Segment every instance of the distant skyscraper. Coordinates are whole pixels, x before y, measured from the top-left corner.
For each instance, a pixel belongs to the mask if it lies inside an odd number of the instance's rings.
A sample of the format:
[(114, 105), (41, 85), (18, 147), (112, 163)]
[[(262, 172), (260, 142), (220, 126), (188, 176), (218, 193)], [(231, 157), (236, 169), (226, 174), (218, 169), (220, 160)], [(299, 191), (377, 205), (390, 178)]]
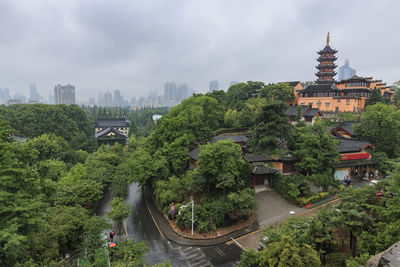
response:
[(30, 95), (29, 100), (35, 101), (39, 101), (41, 98), (40, 94), (37, 91), (37, 87), (35, 83), (32, 83), (30, 86)]
[(123, 96), (122, 98), (121, 94), (119, 90), (114, 90), (114, 106), (122, 106), (123, 104)]
[(63, 86), (60, 84), (59, 84), (55, 86), (54, 91), (54, 103), (57, 104), (63, 104), (68, 105), (75, 104), (75, 87), (69, 84), (64, 86)]
[(177, 92), (176, 84), (173, 82), (166, 82), (164, 86), (164, 98), (167, 106), (172, 106), (175, 104), (176, 100), (176, 90)]
[(22, 102), (26, 102), (27, 98), (27, 97), (19, 93), (16, 93), (13, 98), (14, 100), (18, 100)]
[(229, 84), (229, 88), (230, 86), (240, 83), (237, 81), (231, 81)]
[(356, 75), (356, 70), (352, 69), (349, 65), (349, 61), (347, 58), (345, 61), (345, 64), (339, 68), (338, 73), (338, 79), (341, 80), (349, 79)]
[(99, 106), (104, 106), (104, 94), (102, 93), (98, 93), (97, 104)]
[(212, 92), (216, 90), (219, 90), (219, 84), (217, 80), (213, 80), (215, 81), (211, 81), (209, 84), (209, 92)]
[(55, 101), (54, 95), (49, 94), (49, 104), (54, 104), (54, 99)]
[(7, 88), (1, 89), (0, 87), (0, 100), (8, 100), (12, 97), (10, 97), (10, 93), (9, 88)]
[(149, 97), (154, 99), (155, 97), (156, 99), (158, 94), (156, 90), (154, 90), (149, 93)]
[(137, 104), (136, 97), (132, 97), (131, 101), (130, 102), (131, 105), (136, 105)]
[(180, 102), (187, 98), (188, 98), (189, 94), (189, 92), (188, 85), (186, 84), (180, 84), (177, 89), (177, 93), (176, 100), (178, 102)]
[(109, 107), (111, 107), (113, 104), (112, 94), (107, 91), (108, 92), (104, 94), (104, 106)]

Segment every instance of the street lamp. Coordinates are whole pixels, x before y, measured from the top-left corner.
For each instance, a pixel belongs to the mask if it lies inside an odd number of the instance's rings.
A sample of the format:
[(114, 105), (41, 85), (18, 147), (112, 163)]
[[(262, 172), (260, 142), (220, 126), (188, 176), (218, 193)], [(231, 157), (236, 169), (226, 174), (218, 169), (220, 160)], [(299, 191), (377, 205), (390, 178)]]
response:
[(290, 211), (291, 212), (289, 212), (291, 216), (292, 214), (292, 217), (295, 217), (295, 211)]
[(184, 208), (188, 207), (190, 204), (192, 207), (192, 215), (191, 224), (192, 228), (191, 230), (191, 234), (193, 237), (194, 219), (194, 204), (193, 197), (191, 197), (191, 202), (187, 203), (189, 204), (183, 205), (181, 206), (178, 213), (179, 215), (181, 214), (181, 210)]

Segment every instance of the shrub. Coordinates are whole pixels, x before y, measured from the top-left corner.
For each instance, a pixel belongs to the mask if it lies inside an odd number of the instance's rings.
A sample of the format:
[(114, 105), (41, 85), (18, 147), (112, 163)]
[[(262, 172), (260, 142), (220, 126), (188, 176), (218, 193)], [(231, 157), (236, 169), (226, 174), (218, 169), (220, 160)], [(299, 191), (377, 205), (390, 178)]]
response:
[(298, 197), (307, 197), (311, 195), (311, 189), (308, 181), (305, 176), (299, 175), (288, 175), (276, 174), (274, 177), (273, 187), (286, 198), (294, 203)]

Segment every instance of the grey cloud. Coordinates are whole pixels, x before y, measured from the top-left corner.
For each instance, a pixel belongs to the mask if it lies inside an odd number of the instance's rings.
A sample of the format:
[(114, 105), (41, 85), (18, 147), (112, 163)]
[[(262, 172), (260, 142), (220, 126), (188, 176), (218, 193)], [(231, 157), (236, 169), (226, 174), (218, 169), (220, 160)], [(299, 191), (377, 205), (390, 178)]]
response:
[(132, 1), (81, 0), (67, 1), (10, 1), (0, 1), (0, 23), (5, 26), (0, 28), (0, 88), (6, 87), (27, 92), (30, 81), (36, 81), (42, 94), (46, 96), (58, 82), (75, 84), (79, 95), (83, 98), (96, 95), (99, 90), (120, 89), (125, 96), (146, 95), (149, 90), (161, 90), (165, 81), (186, 82), (196, 90), (205, 91), (210, 80), (216, 79), (226, 87), (230, 80), (260, 80), (264, 81), (305, 80), (314, 80), (316, 51), (324, 46), (327, 30), (332, 33), (332, 45), (339, 50), (339, 64), (349, 57), (352, 66), (362, 75), (372, 75), (389, 83), (399, 79), (397, 50), (400, 40), (396, 34), (399, 30), (400, 19), (396, 12), (400, 7), (397, 1), (344, 0), (334, 1), (309, 0), (276, 2), (256, 0), (250, 1), (229, 0), (213, 1), (164, 1), (160, 0)]

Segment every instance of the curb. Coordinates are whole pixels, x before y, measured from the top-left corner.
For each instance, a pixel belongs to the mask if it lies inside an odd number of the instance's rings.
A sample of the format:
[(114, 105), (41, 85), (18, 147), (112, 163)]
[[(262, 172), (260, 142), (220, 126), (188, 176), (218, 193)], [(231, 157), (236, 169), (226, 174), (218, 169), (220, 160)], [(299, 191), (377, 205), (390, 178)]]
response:
[(183, 245), (192, 246), (213, 246), (226, 243), (226, 242), (231, 241), (231, 238), (237, 238), (251, 233), (258, 230), (260, 228), (256, 220), (252, 225), (246, 227), (224, 235), (220, 237), (209, 239), (194, 239), (185, 237), (180, 235), (173, 230), (167, 220), (160, 212), (155, 206), (152, 200), (148, 198), (148, 194), (144, 194), (145, 202), (148, 210), (154, 222), (162, 237), (167, 239), (175, 243)]

